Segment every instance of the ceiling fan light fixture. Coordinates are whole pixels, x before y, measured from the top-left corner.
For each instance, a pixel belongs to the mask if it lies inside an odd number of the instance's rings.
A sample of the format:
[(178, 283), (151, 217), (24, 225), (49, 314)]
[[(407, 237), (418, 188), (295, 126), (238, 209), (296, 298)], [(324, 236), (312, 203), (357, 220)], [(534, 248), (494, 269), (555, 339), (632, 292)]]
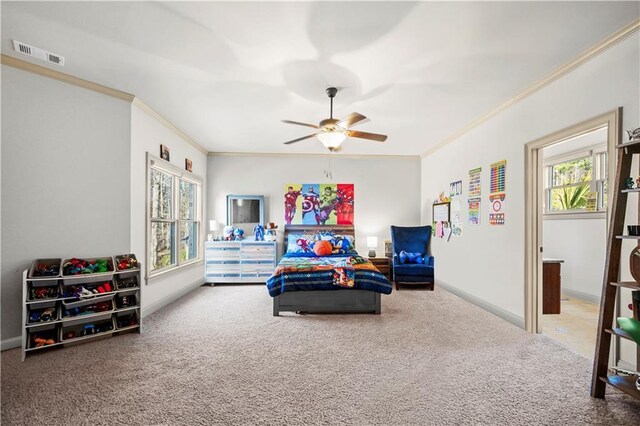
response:
[(347, 135), (343, 132), (337, 131), (321, 131), (317, 136), (317, 137), (325, 147), (331, 150), (333, 149), (337, 149), (342, 143), (346, 138)]

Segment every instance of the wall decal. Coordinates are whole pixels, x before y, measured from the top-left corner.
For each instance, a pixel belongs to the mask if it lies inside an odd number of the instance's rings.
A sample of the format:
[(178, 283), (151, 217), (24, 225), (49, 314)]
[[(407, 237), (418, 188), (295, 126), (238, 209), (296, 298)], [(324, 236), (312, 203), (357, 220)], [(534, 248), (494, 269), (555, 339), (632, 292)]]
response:
[(468, 199), (468, 223), (471, 225), (480, 225), (480, 217), (481, 197), (474, 197)]
[(477, 197), (481, 195), (481, 174), (482, 168), (477, 168), (469, 171), (469, 178), (468, 197)]
[(489, 199), (490, 203), (489, 224), (494, 225), (505, 225), (505, 210), (506, 188), (506, 159), (498, 162), (491, 164), (490, 169), (490, 190)]

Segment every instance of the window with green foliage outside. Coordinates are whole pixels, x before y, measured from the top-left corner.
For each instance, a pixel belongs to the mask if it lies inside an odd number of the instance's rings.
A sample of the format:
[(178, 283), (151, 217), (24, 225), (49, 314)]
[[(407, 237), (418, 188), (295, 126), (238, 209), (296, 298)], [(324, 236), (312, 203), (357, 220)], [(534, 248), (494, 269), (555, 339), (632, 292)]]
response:
[(607, 164), (605, 151), (585, 154), (546, 166), (545, 205), (547, 213), (578, 212), (594, 212), (606, 210), (607, 197), (606, 192)]
[(172, 167), (161, 162), (152, 162), (149, 174), (149, 243), (149, 272), (153, 274), (176, 268), (201, 258), (201, 254), (198, 249), (200, 228), (199, 197), (202, 184)]

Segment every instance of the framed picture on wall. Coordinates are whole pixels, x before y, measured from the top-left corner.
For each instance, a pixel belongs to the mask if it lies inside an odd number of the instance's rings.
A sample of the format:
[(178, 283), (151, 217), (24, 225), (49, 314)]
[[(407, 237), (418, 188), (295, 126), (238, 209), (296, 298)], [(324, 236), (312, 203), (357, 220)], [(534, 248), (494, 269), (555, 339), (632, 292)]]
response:
[(160, 156), (163, 160), (168, 161), (170, 161), (170, 153), (169, 148), (165, 145), (161, 144), (160, 147)]
[(385, 257), (391, 258), (392, 256), (393, 258), (392, 245), (392, 241), (390, 240), (385, 240), (384, 243), (384, 249)]
[(188, 172), (192, 172), (192, 161), (188, 159), (185, 159), (185, 168)]

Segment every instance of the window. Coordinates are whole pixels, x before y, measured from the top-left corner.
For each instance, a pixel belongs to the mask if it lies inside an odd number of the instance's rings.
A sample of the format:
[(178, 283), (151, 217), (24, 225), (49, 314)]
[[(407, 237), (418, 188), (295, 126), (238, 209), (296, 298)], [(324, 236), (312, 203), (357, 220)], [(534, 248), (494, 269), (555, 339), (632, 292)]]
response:
[(148, 247), (148, 270), (150, 276), (180, 267), (198, 260), (202, 257), (199, 248), (201, 225), (201, 180), (193, 176), (183, 174), (181, 170), (161, 160), (153, 159), (149, 157), (149, 211), (148, 230), (149, 234)]
[(601, 149), (567, 155), (562, 158), (550, 161), (545, 167), (545, 214), (562, 213), (599, 212), (606, 211), (607, 203), (607, 156), (606, 147), (599, 148)]

